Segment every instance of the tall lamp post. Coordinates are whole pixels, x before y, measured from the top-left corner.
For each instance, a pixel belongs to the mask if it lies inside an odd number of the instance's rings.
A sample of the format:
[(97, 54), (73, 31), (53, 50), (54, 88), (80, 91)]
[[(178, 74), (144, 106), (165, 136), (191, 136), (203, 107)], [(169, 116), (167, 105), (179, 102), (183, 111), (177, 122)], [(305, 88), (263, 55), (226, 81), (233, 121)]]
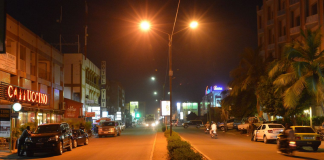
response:
[[(194, 21), (190, 23), (189, 27), (187, 27), (180, 30), (174, 33), (170, 34), (168, 33), (155, 28), (153, 29), (157, 31), (168, 35), (168, 40), (169, 40), (168, 44), (169, 48), (169, 78), (170, 102), (170, 137), (172, 134), (172, 79), (173, 75), (172, 64), (172, 39), (173, 35), (185, 30), (186, 29), (190, 27), (191, 28), (193, 29), (197, 27), (198, 25), (199, 24), (195, 21)], [(150, 28), (150, 23), (146, 21), (145, 21), (141, 23), (140, 26), (143, 30), (149, 30)]]

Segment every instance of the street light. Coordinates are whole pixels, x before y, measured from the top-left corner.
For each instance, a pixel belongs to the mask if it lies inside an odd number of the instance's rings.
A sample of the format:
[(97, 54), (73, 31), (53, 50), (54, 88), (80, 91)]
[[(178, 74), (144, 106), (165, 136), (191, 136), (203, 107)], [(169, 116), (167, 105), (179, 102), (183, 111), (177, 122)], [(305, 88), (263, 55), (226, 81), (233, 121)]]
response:
[[(159, 30), (155, 28), (153, 29), (155, 30), (162, 33), (167, 34), (168, 36), (169, 44), (168, 42), (169, 50), (169, 82), (170, 88), (168, 93), (170, 96), (170, 135), (172, 135), (172, 101), (172, 79), (173, 75), (172, 64), (172, 37), (173, 35), (185, 30), (185, 29), (190, 28), (195, 29), (193, 28), (197, 28), (198, 24), (198, 22), (194, 21), (190, 23), (189, 26), (182, 29), (174, 33), (173, 32), (170, 34), (166, 32)], [(150, 29), (150, 23), (147, 21), (145, 21), (140, 24), (141, 29), (146, 31)]]
[(155, 90), (154, 95), (157, 95), (157, 92)]
[(155, 81), (155, 77), (151, 77), (151, 80), (154, 81)]

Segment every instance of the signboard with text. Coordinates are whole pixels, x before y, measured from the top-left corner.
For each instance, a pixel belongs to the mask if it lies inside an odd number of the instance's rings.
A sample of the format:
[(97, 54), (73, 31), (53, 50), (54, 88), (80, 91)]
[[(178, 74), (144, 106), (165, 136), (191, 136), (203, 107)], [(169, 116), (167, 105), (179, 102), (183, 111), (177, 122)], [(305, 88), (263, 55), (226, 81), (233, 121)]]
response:
[(79, 114), (82, 113), (82, 109), (83, 103), (81, 103), (68, 99), (64, 98), (64, 100), (66, 108), (64, 116), (64, 118), (77, 118), (81, 115)]
[(86, 112), (85, 116), (88, 117), (95, 117), (95, 112)]
[(106, 61), (101, 61), (101, 85), (105, 85), (106, 83)]
[(2, 54), (0, 54), (0, 70), (2, 70), (15, 74), (17, 74), (16, 69), (16, 56), (8, 53), (9, 52)]
[(170, 116), (170, 101), (161, 101), (161, 110), (162, 116)]

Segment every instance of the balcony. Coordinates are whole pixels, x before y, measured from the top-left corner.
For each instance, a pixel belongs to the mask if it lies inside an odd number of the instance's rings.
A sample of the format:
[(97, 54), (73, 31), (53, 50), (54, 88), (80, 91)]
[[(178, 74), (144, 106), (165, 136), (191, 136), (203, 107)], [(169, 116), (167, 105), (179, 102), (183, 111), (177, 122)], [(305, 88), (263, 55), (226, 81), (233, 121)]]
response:
[(100, 85), (95, 83), (88, 79), (86, 79), (86, 83), (97, 89), (100, 89)]
[(270, 25), (272, 25), (274, 24), (274, 20), (272, 19), (270, 20), (268, 20), (267, 23), (268, 27)]
[(289, 3), (291, 5), (289, 6), (294, 5), (300, 2), (300, 0), (290, 0)]
[(258, 29), (258, 34), (264, 33), (264, 29)]
[(275, 44), (273, 43), (271, 44), (269, 44), (267, 48), (269, 50), (274, 50), (275, 46)]
[(316, 15), (308, 16), (306, 19), (306, 25), (312, 24), (318, 22), (318, 14), (314, 14)]
[(284, 15), (285, 15), (285, 9), (283, 9), (279, 11), (278, 10), (277, 15), (278, 17)]
[(300, 26), (295, 26), (297, 27), (290, 28), (290, 35), (299, 34), (300, 32)]
[(286, 42), (286, 36), (281, 36), (280, 38), (279, 36), (278, 43), (282, 43)]

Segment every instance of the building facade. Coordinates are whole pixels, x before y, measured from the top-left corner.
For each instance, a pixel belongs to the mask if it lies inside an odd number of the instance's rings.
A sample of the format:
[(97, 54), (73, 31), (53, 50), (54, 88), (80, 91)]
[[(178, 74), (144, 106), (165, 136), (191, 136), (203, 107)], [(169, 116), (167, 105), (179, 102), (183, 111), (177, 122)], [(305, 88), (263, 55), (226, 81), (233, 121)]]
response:
[[(283, 49), (285, 44), (291, 42), (295, 40), (301, 40), (301, 35), (300, 31), (308, 29), (314, 30), (321, 26), (322, 33), (324, 33), (323, 25), (324, 5), (323, 0), (263, 0), (263, 5), (260, 9), (257, 5), (256, 13), (257, 11), (257, 21), (258, 43), (260, 50), (260, 54), (264, 56), (265, 59), (279, 59), (283, 53)], [(323, 115), (323, 112), (320, 106), (312, 107), (312, 113), (316, 116)], [(320, 47), (320, 51), (324, 49), (324, 41), (322, 36), (322, 43)]]
[(121, 121), (125, 121), (125, 91), (123, 87), (120, 82), (116, 81), (112, 81), (111, 80), (107, 81), (107, 87), (106, 89), (107, 93), (107, 97), (106, 99), (107, 103), (107, 107), (109, 115), (114, 115), (115, 119), (116, 120)]
[(215, 86), (208, 87), (208, 86), (206, 87), (205, 94), (202, 98), (202, 101), (200, 103), (200, 116), (203, 116), (208, 113), (208, 107), (221, 107), (221, 102), (222, 98), (223, 98), (221, 93), (223, 90), (223, 88), (215, 85)]
[(178, 120), (180, 122), (186, 122), (187, 120), (187, 115), (188, 115), (192, 112), (196, 114), (198, 117), (199, 115), (199, 110), (198, 103), (196, 102), (178, 102), (177, 105), (177, 109), (175, 113), (174, 115), (173, 113), (172, 120)]
[(93, 122), (101, 117), (101, 108), (99, 103), (100, 89), (100, 69), (93, 63), (89, 59), (85, 59), (84, 55), (81, 53), (64, 53), (64, 81), (65, 85), (64, 92), (64, 97), (78, 102), (83, 103), (82, 114), (84, 116), (86, 116), (86, 112), (95, 112), (95, 117), (92, 117)]
[[(11, 16), (7, 15), (6, 32), (6, 54), (0, 54), (0, 110), (4, 111), (15, 112), (10, 119), (10, 121), (4, 121), (3, 116), (1, 119), (0, 137), (8, 138), (12, 129), (28, 123), (40, 124), (60, 122), (64, 113), (61, 109), (63, 105), (64, 71), (63, 58), (63, 54), (42, 39), (34, 33), (25, 27)], [(12, 104), (18, 102), (23, 106), (19, 111), (12, 111)], [(12, 126), (10, 127), (10, 122)]]

